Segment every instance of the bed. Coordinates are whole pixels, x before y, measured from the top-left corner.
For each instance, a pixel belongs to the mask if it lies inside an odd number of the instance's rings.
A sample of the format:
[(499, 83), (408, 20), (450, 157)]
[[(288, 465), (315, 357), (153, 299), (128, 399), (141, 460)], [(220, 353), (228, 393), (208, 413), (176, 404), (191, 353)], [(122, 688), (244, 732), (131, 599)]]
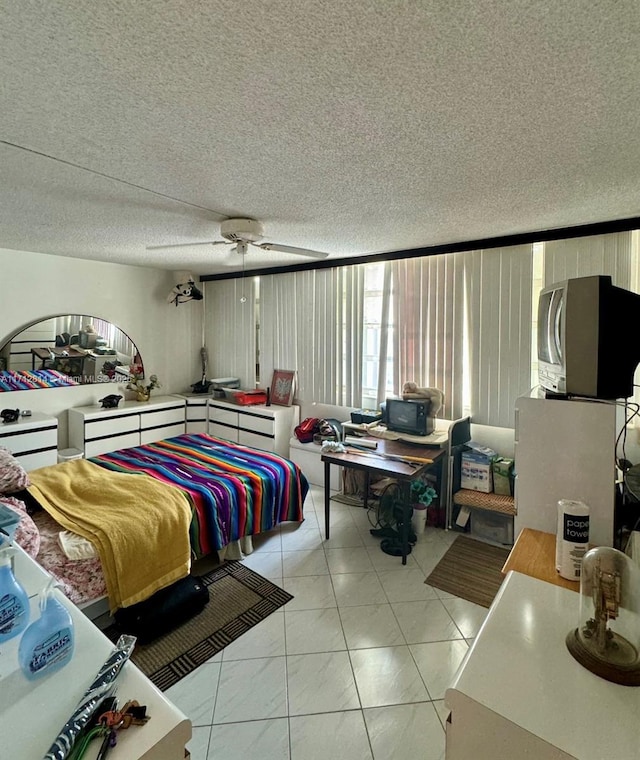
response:
[(44, 388), (52, 388), (72, 386), (79, 384), (69, 376), (58, 371), (49, 369), (50, 370), (25, 370), (21, 371), (7, 370), (0, 371), (0, 392), (6, 392), (18, 390), (24, 390)]
[[(100, 560), (91, 559), (70, 561), (62, 554), (58, 541), (58, 533), (71, 525), (67, 514), (60, 520), (58, 511), (75, 502), (82, 505), (85, 515), (93, 511), (86, 507), (86, 483), (95, 480), (94, 489), (101, 493), (100, 511), (110, 503), (116, 514), (122, 515), (122, 482), (116, 499), (111, 498), (110, 488), (124, 478), (145, 493), (161, 487), (180, 494), (180, 498), (188, 504), (189, 520), (184, 531), (191, 557), (198, 558), (221, 551), (233, 542), (271, 530), (282, 522), (303, 520), (303, 501), (308, 491), (308, 483), (300, 470), (294, 463), (270, 452), (260, 451), (202, 434), (186, 434), (142, 446), (116, 451), (86, 460), (78, 460), (29, 472), (32, 483), (29, 491), (47, 510), (34, 516), (41, 535), (41, 547), (36, 560), (59, 580), (66, 594), (78, 605), (86, 604), (105, 592)], [(142, 503), (146, 500), (137, 496), (137, 508), (142, 515), (151, 505)], [(129, 604), (113, 604), (111, 587), (106, 582), (111, 609)], [(142, 572), (139, 555), (132, 558), (136, 574)], [(151, 523), (157, 529), (157, 516)], [(113, 525), (120, 525), (117, 516)]]

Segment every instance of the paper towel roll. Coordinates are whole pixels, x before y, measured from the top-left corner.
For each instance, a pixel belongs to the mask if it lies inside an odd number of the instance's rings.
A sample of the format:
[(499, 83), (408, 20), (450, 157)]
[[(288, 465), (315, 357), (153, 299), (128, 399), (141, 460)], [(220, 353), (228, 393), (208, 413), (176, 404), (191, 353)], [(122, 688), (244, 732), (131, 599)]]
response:
[(589, 507), (584, 502), (575, 500), (561, 499), (558, 503), (558, 519), (556, 541), (556, 569), (563, 578), (575, 581), (580, 579), (582, 559), (589, 547)]

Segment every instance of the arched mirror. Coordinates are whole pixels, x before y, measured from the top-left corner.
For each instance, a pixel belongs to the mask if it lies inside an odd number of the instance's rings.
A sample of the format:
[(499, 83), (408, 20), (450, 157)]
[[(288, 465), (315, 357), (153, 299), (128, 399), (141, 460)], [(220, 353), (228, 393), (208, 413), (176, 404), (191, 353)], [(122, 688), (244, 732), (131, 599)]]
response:
[(121, 383), (127, 381), (133, 364), (142, 369), (142, 361), (136, 346), (123, 331), (108, 321), (87, 315), (61, 315), (42, 320), (25, 327), (10, 337), (0, 348), (0, 391), (20, 390), (102, 383)]

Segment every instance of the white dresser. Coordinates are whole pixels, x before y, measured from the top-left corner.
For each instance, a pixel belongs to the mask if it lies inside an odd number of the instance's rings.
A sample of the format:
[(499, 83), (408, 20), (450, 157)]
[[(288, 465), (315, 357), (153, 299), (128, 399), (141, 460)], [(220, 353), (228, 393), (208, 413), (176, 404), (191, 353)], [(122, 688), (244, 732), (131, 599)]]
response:
[(69, 445), (83, 452), (87, 458), (119, 449), (142, 445), (166, 438), (186, 433), (185, 412), (185, 398), (178, 396), (152, 396), (149, 402), (121, 401), (119, 407), (112, 409), (103, 409), (98, 405), (68, 409)]
[(243, 406), (214, 399), (209, 399), (209, 412), (208, 433), (213, 436), (223, 438), (239, 444), (273, 452), (287, 458), (289, 457), (289, 440), (298, 421), (299, 407), (269, 406), (260, 405), (252, 406)]
[(211, 396), (207, 394), (184, 394), (186, 405), (186, 432), (192, 434), (207, 433), (208, 415), (208, 404)]
[[(113, 645), (65, 596), (56, 590), (57, 599), (68, 608), (74, 621), (75, 647), (73, 658), (62, 670), (30, 683), (19, 669), (17, 655), (20, 636), (0, 645), (0, 734), (2, 738), (1, 757), (13, 760), (34, 760), (43, 756), (71, 714), (103, 663), (112, 651)], [(184, 760), (186, 744), (191, 736), (191, 724), (187, 717), (170, 702), (133, 663), (127, 661), (117, 679), (117, 695), (121, 703), (133, 698), (146, 707), (151, 719), (144, 727), (134, 727), (119, 732), (117, 746), (107, 755), (115, 760)], [(32, 620), (37, 619), (37, 595), (44, 586), (48, 575), (35, 561), (18, 549), (14, 572), (30, 596)], [(94, 760), (99, 748), (99, 742), (93, 742), (85, 760)]]
[(565, 636), (577, 626), (580, 595), (573, 591), (512, 571), (507, 576), (479, 633), (462, 663), (452, 685), (445, 693), (445, 704), (451, 712), (446, 725), (446, 760), (515, 760), (521, 758), (536, 760), (636, 760), (640, 755), (640, 689), (611, 683), (593, 674), (572, 658), (565, 644)]
[(20, 417), (16, 422), (6, 423), (0, 423), (0, 445), (10, 450), (19, 461), (25, 470), (31, 470), (57, 463), (58, 423), (56, 418), (35, 411), (30, 417)]

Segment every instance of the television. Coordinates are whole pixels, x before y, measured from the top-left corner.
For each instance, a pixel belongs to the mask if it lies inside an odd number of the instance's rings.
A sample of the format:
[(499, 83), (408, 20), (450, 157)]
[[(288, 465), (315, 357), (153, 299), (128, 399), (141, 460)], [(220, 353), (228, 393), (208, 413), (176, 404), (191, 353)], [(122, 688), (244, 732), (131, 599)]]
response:
[(539, 382), (549, 396), (577, 396), (599, 399), (627, 398), (633, 395), (634, 372), (640, 359), (640, 338), (637, 333), (640, 322), (640, 295), (613, 285), (610, 276), (596, 275), (565, 280), (545, 287), (540, 293), (538, 308), (538, 337), (537, 346)]
[(433, 432), (434, 426), (434, 420), (429, 414), (431, 402), (427, 400), (415, 400), (387, 399), (385, 407), (385, 421), (388, 430), (416, 436), (426, 436)]

